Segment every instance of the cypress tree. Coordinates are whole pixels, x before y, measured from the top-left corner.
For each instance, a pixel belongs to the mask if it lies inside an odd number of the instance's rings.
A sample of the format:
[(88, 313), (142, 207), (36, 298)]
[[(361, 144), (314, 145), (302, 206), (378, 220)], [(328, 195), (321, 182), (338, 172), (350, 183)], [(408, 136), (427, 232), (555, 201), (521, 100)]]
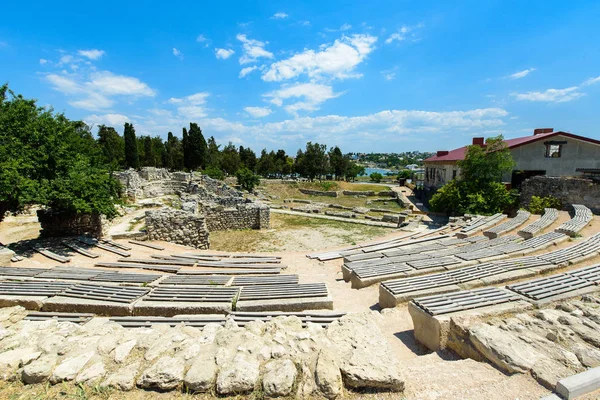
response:
[(184, 163), (184, 167), (189, 170), (191, 169), (191, 159), (190, 146), (188, 133), (186, 128), (184, 126), (183, 130), (182, 139), (183, 155)]
[(189, 169), (205, 168), (207, 164), (208, 147), (205, 139), (199, 126), (195, 123), (190, 123), (190, 127), (188, 135), (189, 158), (190, 160)]
[(125, 155), (125, 161), (126, 167), (135, 169), (139, 168), (139, 159), (137, 146), (137, 142), (133, 125), (129, 123), (125, 123), (124, 128)]

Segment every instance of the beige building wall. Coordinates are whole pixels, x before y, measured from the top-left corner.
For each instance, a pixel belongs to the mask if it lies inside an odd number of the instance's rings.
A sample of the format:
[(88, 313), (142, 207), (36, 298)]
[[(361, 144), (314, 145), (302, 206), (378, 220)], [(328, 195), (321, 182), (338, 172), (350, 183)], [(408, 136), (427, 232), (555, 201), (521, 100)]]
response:
[[(581, 174), (575, 171), (578, 168), (600, 168), (600, 145), (595, 144), (560, 135), (558, 135), (546, 140), (542, 140), (511, 149), (511, 152), (516, 163), (515, 170), (541, 170), (546, 171), (545, 175), (554, 177), (565, 176), (578, 176)], [(566, 142), (561, 149), (561, 156), (557, 158), (553, 158), (545, 157), (546, 145), (543, 143), (547, 141), (552, 142)]]

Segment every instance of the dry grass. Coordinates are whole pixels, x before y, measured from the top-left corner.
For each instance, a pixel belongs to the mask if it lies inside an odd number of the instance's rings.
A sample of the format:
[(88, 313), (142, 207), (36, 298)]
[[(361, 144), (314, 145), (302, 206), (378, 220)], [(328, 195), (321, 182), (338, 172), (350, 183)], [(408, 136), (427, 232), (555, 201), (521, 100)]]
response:
[(335, 245), (351, 245), (390, 233), (389, 228), (383, 228), (337, 221), (272, 213), (271, 218), (271, 230), (247, 230), (210, 232), (211, 249), (215, 250), (232, 252), (279, 251), (297, 251), (314, 250)]
[(392, 198), (386, 205), (382, 202), (374, 202), (371, 204), (367, 204), (368, 200), (372, 200), (377, 197), (342, 196), (338, 197), (313, 196), (304, 194), (299, 191), (300, 188), (319, 190), (331, 190), (340, 191), (344, 190), (361, 191), (373, 191), (377, 192), (390, 190), (387, 186), (368, 184), (361, 184), (345, 182), (305, 182), (301, 183), (288, 184), (278, 183), (264, 183), (259, 187), (265, 194), (275, 196), (272, 202), (276, 204), (283, 204), (283, 199), (301, 199), (332, 204), (337, 204), (349, 207), (356, 207), (379, 208), (397, 212), (402, 211), (404, 208), (396, 203)]

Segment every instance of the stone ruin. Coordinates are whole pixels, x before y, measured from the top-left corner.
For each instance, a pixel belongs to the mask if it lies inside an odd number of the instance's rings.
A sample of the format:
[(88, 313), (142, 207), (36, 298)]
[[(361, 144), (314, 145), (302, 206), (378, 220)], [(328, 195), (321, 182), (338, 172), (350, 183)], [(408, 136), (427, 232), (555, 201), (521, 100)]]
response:
[(150, 240), (163, 240), (204, 249), (209, 248), (209, 232), (234, 229), (264, 229), (270, 227), (270, 209), (267, 205), (245, 198), (242, 192), (208, 176), (190, 173), (177, 172), (171, 173), (164, 169), (144, 168), (139, 171), (129, 170), (115, 174), (123, 186), (127, 197), (134, 201), (170, 195), (178, 195), (180, 207), (166, 207), (160, 210), (146, 212), (146, 229)]

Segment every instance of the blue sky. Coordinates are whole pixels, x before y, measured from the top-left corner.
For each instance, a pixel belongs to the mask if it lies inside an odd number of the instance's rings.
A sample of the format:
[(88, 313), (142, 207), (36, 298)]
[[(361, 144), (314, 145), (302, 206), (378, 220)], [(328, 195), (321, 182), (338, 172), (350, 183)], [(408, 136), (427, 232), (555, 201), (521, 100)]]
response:
[(121, 128), (126, 120), (134, 123), (137, 133), (164, 136), (170, 131), (178, 135), (190, 121), (199, 123), (205, 135), (238, 145), (294, 152), (309, 140), (339, 146), (346, 152), (391, 152), (450, 149), (469, 143), (472, 137), (502, 134), (508, 138), (530, 135), (535, 127), (550, 127), (600, 139), (598, 116), (600, 101), (600, 1), (463, 1), (415, 2), (397, 1), (363, 1), (115, 2), (11, 2), (3, 4), (0, 31), (0, 76), (15, 91), (92, 125), (105, 124)]

